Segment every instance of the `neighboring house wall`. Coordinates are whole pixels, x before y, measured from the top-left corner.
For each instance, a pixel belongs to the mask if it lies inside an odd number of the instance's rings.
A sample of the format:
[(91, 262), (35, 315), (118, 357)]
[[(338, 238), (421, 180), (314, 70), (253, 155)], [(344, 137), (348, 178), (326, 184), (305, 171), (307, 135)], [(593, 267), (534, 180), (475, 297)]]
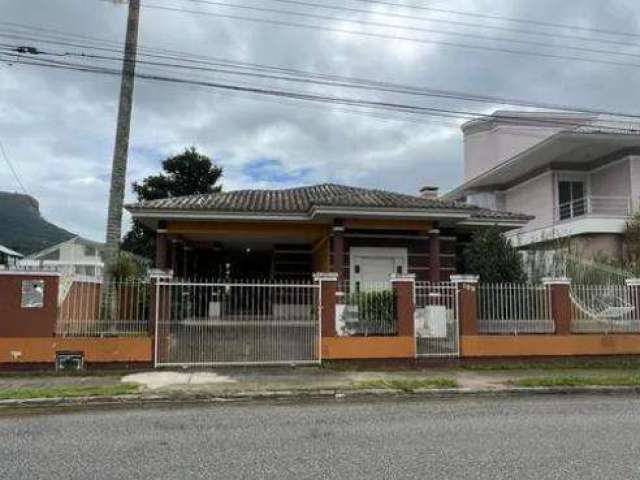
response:
[(631, 193), (631, 186), (629, 164), (629, 159), (625, 159), (595, 170), (589, 174), (589, 182), (590, 186), (588, 194), (592, 196), (609, 196), (630, 197)]
[(592, 258), (598, 255), (605, 255), (614, 258), (621, 258), (623, 253), (623, 244), (621, 235), (617, 234), (589, 234), (585, 235), (580, 235), (573, 238), (573, 244), (577, 250), (578, 255), (587, 258)]
[(559, 131), (559, 128), (516, 126), (499, 126), (487, 131), (472, 131), (464, 134), (464, 182), (468, 181), (479, 175), (484, 173), (520, 153), (525, 151)]
[(519, 231), (524, 232), (551, 225), (554, 217), (554, 202), (555, 194), (554, 175), (550, 172), (529, 180), (506, 191), (505, 194), (505, 209), (512, 212), (528, 214), (536, 217)]
[(632, 199), (634, 209), (640, 208), (640, 156), (629, 156), (629, 168), (630, 190), (630, 195)]

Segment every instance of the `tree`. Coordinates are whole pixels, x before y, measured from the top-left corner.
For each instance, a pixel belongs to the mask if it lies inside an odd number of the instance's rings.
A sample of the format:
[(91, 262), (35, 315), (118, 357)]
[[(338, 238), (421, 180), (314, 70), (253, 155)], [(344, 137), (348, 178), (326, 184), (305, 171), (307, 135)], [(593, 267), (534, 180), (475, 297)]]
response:
[[(222, 168), (213, 164), (210, 158), (196, 151), (195, 147), (189, 147), (179, 154), (169, 157), (162, 163), (163, 172), (146, 177), (141, 183), (135, 182), (131, 185), (139, 202), (144, 201), (188, 195), (218, 193), (223, 188), (217, 184), (223, 173)], [(152, 231), (134, 219), (130, 232), (126, 234), (122, 244), (123, 249), (147, 258), (152, 258), (155, 251), (155, 238)]]
[(637, 272), (640, 266), (640, 210), (635, 212), (631, 218), (627, 221), (622, 235), (623, 253), (623, 257), (624, 267), (630, 271)]
[(517, 249), (505, 238), (496, 226), (476, 231), (471, 242), (464, 252), (464, 260), (466, 273), (479, 275), (483, 282), (495, 283), (524, 282), (526, 278), (522, 259)]

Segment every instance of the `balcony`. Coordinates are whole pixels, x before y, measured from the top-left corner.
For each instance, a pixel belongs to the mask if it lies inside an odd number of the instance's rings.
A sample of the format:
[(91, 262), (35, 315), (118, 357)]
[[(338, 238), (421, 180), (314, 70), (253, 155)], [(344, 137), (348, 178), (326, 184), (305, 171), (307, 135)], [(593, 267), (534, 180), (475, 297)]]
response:
[(586, 196), (570, 202), (560, 204), (554, 207), (554, 219), (556, 223), (571, 219), (589, 216), (595, 217), (614, 218), (622, 218), (630, 216), (633, 210), (631, 197), (611, 196)]

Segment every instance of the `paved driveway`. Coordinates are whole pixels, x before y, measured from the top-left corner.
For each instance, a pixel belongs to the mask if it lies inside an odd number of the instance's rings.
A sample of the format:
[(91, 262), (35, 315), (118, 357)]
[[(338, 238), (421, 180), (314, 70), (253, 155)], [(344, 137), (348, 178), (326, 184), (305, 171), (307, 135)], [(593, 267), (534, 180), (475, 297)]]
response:
[(636, 397), (548, 397), (523, 399), (499, 399), (431, 401), (324, 402), (303, 404), (253, 404), (101, 411), (0, 418), (0, 478), (23, 479), (202, 479), (209, 478), (232, 479), (299, 479), (308, 478), (369, 479), (407, 478), (424, 479), (625, 479), (640, 478), (640, 399)]

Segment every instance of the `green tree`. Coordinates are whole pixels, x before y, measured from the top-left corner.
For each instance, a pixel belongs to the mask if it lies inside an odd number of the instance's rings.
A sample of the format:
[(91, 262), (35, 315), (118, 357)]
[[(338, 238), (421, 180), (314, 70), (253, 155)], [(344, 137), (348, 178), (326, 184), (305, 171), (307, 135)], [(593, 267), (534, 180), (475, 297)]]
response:
[(640, 270), (640, 210), (635, 212), (631, 218), (627, 221), (622, 235), (623, 253), (623, 268), (624, 268), (637, 274)]
[(479, 275), (481, 281), (491, 283), (522, 282), (526, 280), (526, 276), (521, 256), (517, 249), (505, 238), (497, 227), (490, 227), (475, 232), (471, 242), (464, 252), (464, 262), (466, 273)]
[[(162, 173), (148, 176), (141, 183), (135, 182), (131, 185), (139, 202), (174, 197), (198, 194), (207, 194), (221, 192), (222, 186), (217, 184), (223, 173), (222, 168), (213, 164), (210, 158), (198, 152), (194, 147), (189, 147), (179, 154), (169, 157), (162, 163)], [(134, 219), (131, 230), (123, 238), (122, 249), (147, 258), (153, 258), (155, 250), (155, 237), (152, 231)]]

